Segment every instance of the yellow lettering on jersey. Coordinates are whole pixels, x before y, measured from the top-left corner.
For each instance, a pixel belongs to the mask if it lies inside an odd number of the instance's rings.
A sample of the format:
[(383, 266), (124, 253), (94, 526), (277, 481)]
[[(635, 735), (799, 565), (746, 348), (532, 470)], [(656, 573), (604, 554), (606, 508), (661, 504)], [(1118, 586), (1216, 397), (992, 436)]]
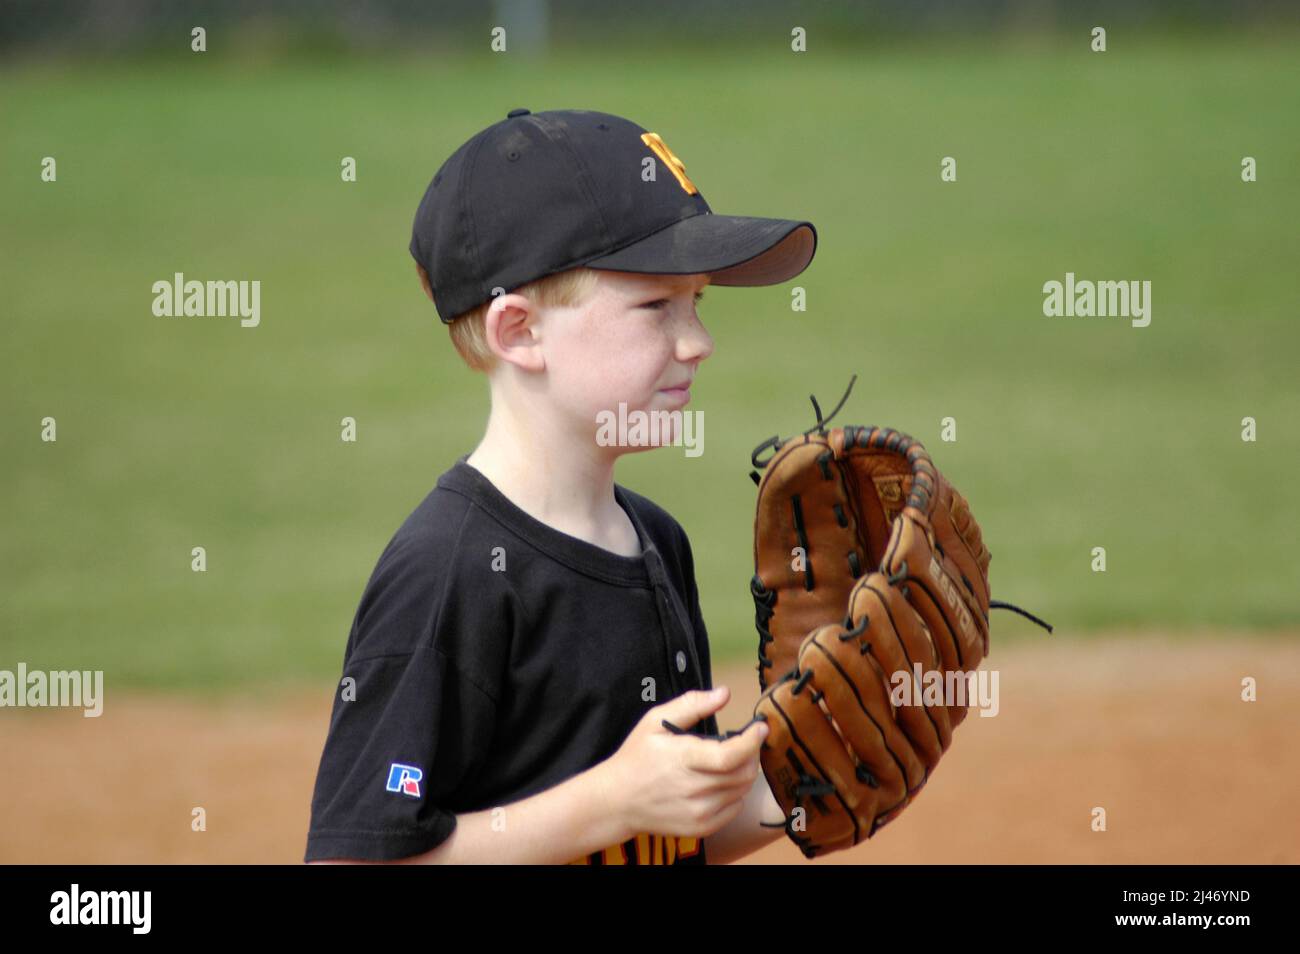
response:
[(641, 138), (668, 168), (674, 175), (683, 189), (690, 195), (695, 195), (699, 191), (686, 175), (684, 163), (673, 153), (658, 134), (651, 132), (643, 133)]
[(627, 855), (623, 844), (616, 845), (608, 847), (603, 850), (603, 863), (606, 865), (627, 865)]
[(640, 833), (622, 844), (609, 847), (569, 862), (573, 865), (588, 865), (598, 863), (606, 865), (672, 865), (683, 859), (699, 854), (701, 845), (699, 838), (666, 836), (648, 833)]

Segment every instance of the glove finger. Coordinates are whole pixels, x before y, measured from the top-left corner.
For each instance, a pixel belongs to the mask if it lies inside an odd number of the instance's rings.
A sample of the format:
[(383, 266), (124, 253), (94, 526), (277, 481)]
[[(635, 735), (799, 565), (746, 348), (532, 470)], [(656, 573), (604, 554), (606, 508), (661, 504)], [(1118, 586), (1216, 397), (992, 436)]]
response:
[[(874, 573), (860, 581), (851, 597), (849, 616), (856, 629), (864, 618), (868, 621), (865, 638), (885, 675), (891, 691), (891, 701), (897, 721), (931, 771), (951, 743), (951, 725), (945, 704), (926, 704), (920, 681), (935, 673), (942, 678), (942, 666), (938, 651), (925, 624), (896, 587), (890, 586), (885, 575)], [(905, 680), (908, 691), (901, 705), (898, 697), (900, 683)]]
[[(905, 801), (910, 791), (924, 784), (928, 771), (927, 763), (895, 720), (893, 706), (889, 698), (888, 676), (872, 653), (860, 651), (860, 645), (871, 645), (854, 637), (843, 639), (844, 631), (840, 626), (826, 626), (816, 631), (805, 644), (799, 659), (799, 672), (812, 671), (812, 676), (805, 691), (811, 690), (813, 700), (821, 702), (849, 750), (878, 783), (879, 803), (888, 806)], [(865, 773), (858, 770), (859, 779), (866, 782)]]
[[(938, 649), (946, 676), (956, 671), (974, 671), (985, 656), (988, 642), (987, 620), (972, 603), (970, 596), (958, 579), (954, 579), (931, 549), (923, 526), (910, 508), (898, 520), (885, 567), (900, 590), (928, 627)], [(965, 699), (948, 705), (951, 726), (955, 729), (965, 719), (967, 706)]]
[(769, 735), (760, 748), (760, 762), (773, 794), (788, 819), (787, 834), (809, 855), (809, 848), (848, 847), (870, 836), (878, 809), (878, 781), (861, 781), (843, 739), (813, 697), (814, 691), (792, 673), (763, 693), (755, 707), (755, 714), (768, 720)]
[(986, 575), (991, 558), (990, 552), (984, 544), (981, 527), (975, 519), (966, 497), (952, 487), (952, 502), (949, 511), (953, 525), (966, 543), (980, 570)]
[(941, 477), (939, 493), (930, 515), (931, 526), (946, 569), (962, 586), (972, 598), (972, 604), (987, 621), (989, 595), (987, 572), (990, 556), (982, 541), (982, 533), (964, 497)]

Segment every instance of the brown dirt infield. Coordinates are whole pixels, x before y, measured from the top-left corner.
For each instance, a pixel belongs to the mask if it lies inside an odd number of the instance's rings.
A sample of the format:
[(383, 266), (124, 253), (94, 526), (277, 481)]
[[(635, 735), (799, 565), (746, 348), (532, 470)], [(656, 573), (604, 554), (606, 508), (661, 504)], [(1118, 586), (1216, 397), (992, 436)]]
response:
[[(912, 863), (1300, 863), (1300, 755), (1292, 700), (1300, 696), (1300, 641), (1290, 634), (1259, 639), (1233, 633), (1192, 639), (1112, 636), (1070, 640), (1055, 636), (995, 652), (984, 665), (1000, 672), (1000, 713), (993, 719), (970, 713), (928, 786), (902, 816), (861, 846), (808, 863), (785, 837), (740, 863), (846, 864)], [(79, 710), (0, 710), (0, 863), (298, 863), (302, 859), (312, 786), (328, 719), (331, 686), (264, 701), (197, 702), (178, 697), (108, 695), (101, 718), (85, 719)], [(752, 665), (718, 667), (714, 683), (730, 685), (734, 696), (718, 720), (725, 729), (745, 722), (758, 693)], [(1241, 680), (1248, 675), (1258, 680), (1258, 702), (1241, 701)], [(191, 809), (206, 808), (207, 831), (191, 832)], [(1106, 808), (1107, 831), (1090, 830), (1093, 807)]]

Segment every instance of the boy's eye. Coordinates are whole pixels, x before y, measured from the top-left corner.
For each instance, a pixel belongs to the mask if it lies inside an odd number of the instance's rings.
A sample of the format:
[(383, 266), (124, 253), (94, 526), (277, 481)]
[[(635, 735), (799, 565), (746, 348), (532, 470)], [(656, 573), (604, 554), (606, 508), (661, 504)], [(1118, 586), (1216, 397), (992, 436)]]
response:
[[(639, 307), (658, 309), (669, 304), (669, 299), (663, 298), (643, 304)], [(697, 305), (705, 296), (703, 291), (695, 292), (694, 300)]]

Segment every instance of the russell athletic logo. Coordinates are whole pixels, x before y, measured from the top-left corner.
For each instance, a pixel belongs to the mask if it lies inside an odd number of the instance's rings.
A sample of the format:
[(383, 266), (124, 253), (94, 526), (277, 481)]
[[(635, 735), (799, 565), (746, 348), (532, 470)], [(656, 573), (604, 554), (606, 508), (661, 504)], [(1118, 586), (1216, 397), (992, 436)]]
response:
[(397, 763), (393, 763), (390, 767), (386, 788), (388, 792), (396, 792), (416, 798), (420, 798), (420, 784), (423, 774), (422, 770), (418, 767)]

